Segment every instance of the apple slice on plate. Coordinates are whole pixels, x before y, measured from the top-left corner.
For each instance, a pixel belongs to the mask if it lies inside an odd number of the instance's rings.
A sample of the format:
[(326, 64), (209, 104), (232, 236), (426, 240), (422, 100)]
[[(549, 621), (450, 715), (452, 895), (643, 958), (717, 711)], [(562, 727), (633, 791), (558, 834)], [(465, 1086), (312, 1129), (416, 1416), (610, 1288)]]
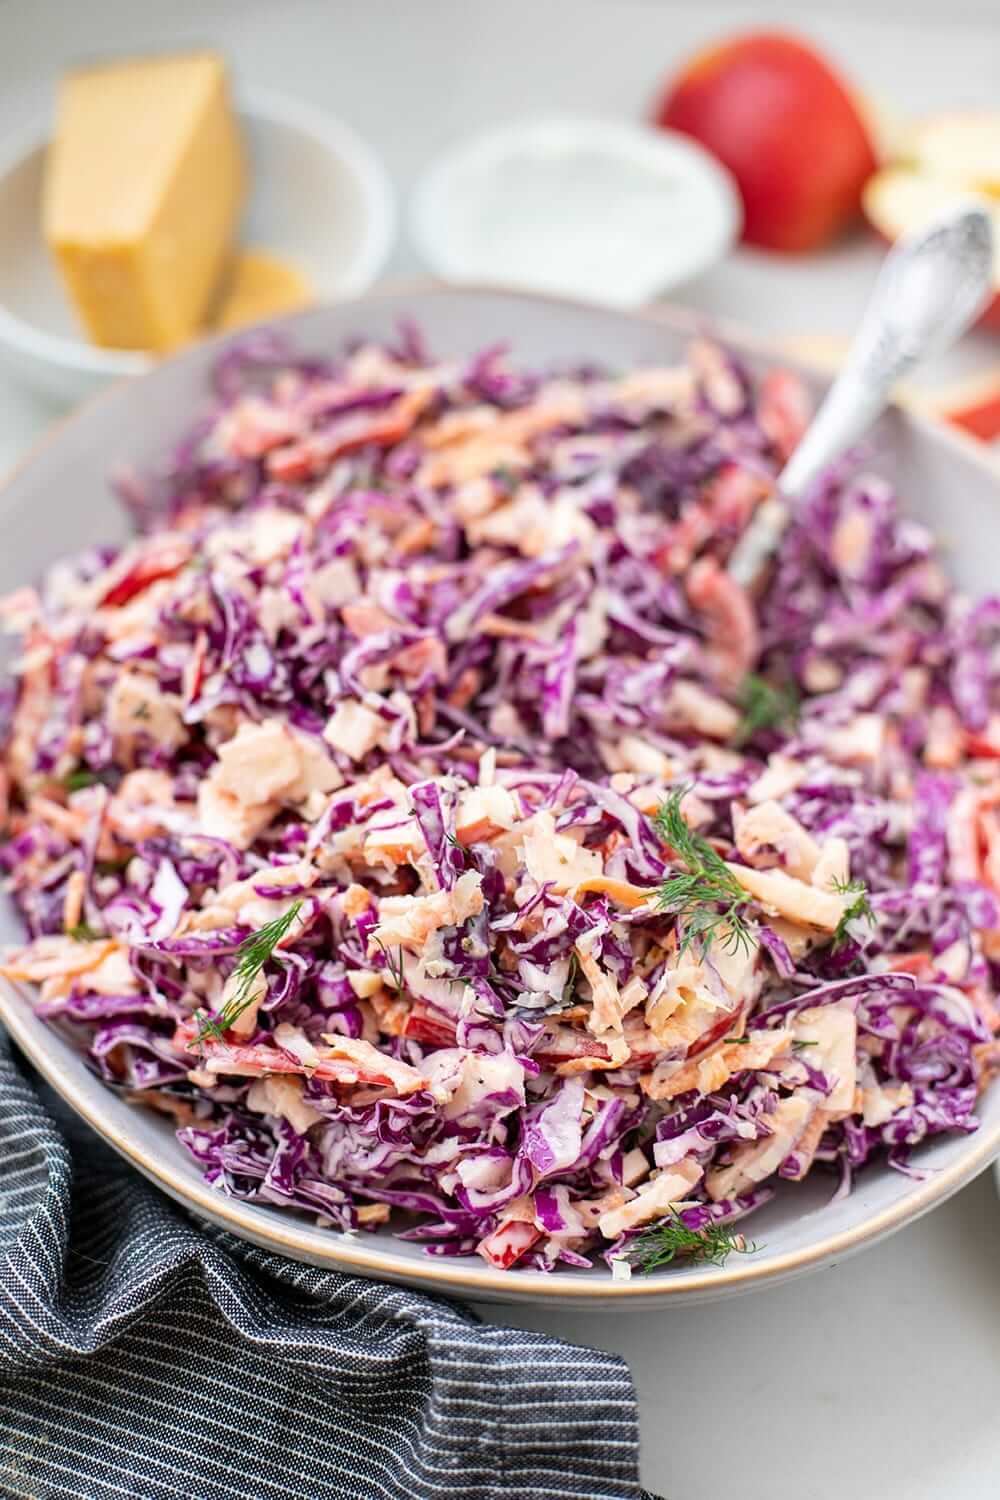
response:
[(988, 194), (1000, 195), (1000, 114), (985, 110), (932, 115), (911, 126), (902, 145), (901, 155), (933, 174), (961, 181)]
[(989, 442), (1000, 438), (1000, 370), (994, 369), (933, 391), (928, 395), (925, 409), (976, 437)]
[(876, 172), (865, 185), (862, 202), (867, 219), (889, 243), (908, 230), (919, 228), (936, 216), (972, 197), (985, 204), (992, 216), (995, 241), (995, 293), (981, 320), (988, 326), (1000, 329), (1000, 114), (983, 111), (934, 116), (916, 123), (910, 130), (903, 148), (904, 161)]

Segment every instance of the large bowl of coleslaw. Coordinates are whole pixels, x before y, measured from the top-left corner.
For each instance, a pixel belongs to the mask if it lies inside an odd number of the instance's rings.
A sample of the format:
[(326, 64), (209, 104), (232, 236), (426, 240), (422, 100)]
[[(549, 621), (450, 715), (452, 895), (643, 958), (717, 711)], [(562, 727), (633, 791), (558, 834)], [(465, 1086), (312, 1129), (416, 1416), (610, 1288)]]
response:
[(644, 1303), (727, 1295), (825, 1265), (890, 1233), (956, 1191), (1000, 1151), (996, 983), (1000, 954), (1000, 599), (991, 599), (1000, 481), (988, 457), (966, 440), (897, 410), (805, 500), (768, 575), (749, 593), (730, 580), (726, 560), (806, 423), (822, 382), (745, 337), (672, 309), (632, 315), (500, 290), (417, 288), (313, 310), (236, 340), (208, 342), (93, 400), (46, 440), (2, 490), (4, 622), (11, 635), (0, 760), (6, 791), (0, 1014), (18, 1045), (74, 1110), (141, 1171), (196, 1216), (302, 1261), (485, 1299)]

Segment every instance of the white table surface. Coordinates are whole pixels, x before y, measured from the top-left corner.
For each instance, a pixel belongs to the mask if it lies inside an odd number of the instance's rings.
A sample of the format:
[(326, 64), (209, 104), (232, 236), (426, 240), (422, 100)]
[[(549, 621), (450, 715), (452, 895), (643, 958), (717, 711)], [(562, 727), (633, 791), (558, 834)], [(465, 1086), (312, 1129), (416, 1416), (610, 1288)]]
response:
[[(482, 1315), (613, 1348), (629, 1360), (640, 1394), (644, 1484), (673, 1500), (715, 1500), (730, 1493), (757, 1500), (994, 1500), (1000, 1492), (1000, 1207), (988, 1174), (934, 1214), (866, 1254), (783, 1287), (720, 1303), (659, 1313), (600, 1315), (482, 1307)], [(402, 193), (434, 151), (474, 128), (534, 110), (561, 108), (627, 115), (640, 112), (665, 74), (688, 50), (733, 27), (762, 24), (758, 7), (749, 3), (673, 4), (658, 0), (172, 0), (168, 8), (120, 0), (0, 0), (0, 137), (49, 109), (52, 82), (66, 61), (172, 42), (219, 45), (246, 82), (291, 92), (343, 116), (381, 151)], [(808, 32), (842, 61), (859, 86), (907, 111), (998, 102), (1000, 62), (999, 0), (870, 0), (869, 4), (806, 0), (766, 6), (767, 21)], [(878, 262), (878, 250), (863, 237), (822, 256), (793, 261), (742, 251), (680, 299), (775, 334), (844, 333), (857, 315)], [(0, 472), (23, 453), (56, 413), (9, 383), (0, 383)], [(940, 379), (1000, 362), (1000, 344), (978, 335), (936, 373)], [(399, 274), (418, 269), (405, 243), (391, 266)]]

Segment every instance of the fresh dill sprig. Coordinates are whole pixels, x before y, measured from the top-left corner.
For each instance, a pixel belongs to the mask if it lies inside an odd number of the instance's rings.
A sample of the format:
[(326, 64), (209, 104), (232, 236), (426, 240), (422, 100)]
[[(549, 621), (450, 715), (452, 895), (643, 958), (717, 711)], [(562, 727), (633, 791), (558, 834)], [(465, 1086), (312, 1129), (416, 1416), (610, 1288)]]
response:
[(405, 983), (405, 976), (402, 945), (397, 948), (395, 957), (377, 936), (373, 941), (383, 955), (389, 975), (389, 982), (398, 992), (402, 993)]
[(465, 845), (464, 846), (455, 833), (446, 830), (444, 834), (444, 838), (449, 845), (457, 851), (461, 858), (463, 864), (468, 865), (468, 851)]
[(693, 1262), (700, 1262), (722, 1267), (731, 1253), (752, 1253), (758, 1246), (723, 1225), (710, 1223), (700, 1230), (688, 1229), (678, 1209), (671, 1209), (670, 1216), (642, 1232), (628, 1247), (625, 1253), (642, 1274), (671, 1263), (680, 1255)]
[(101, 940), (102, 934), (85, 922), (81, 921), (66, 930), (66, 935), (76, 942), (91, 942)]
[(703, 953), (717, 935), (721, 937), (724, 949), (731, 952), (756, 946), (757, 938), (743, 911), (753, 899), (739, 884), (722, 859), (707, 841), (688, 827), (680, 811), (680, 805), (689, 788), (683, 785), (673, 791), (657, 812), (654, 824), (678, 862), (686, 867), (685, 873), (665, 878), (658, 893), (658, 906), (675, 914), (683, 930), (680, 951), (684, 951), (697, 941)]
[(564, 1007), (570, 1005), (574, 1000), (579, 971), (579, 960), (575, 948), (570, 953), (567, 972), (567, 977), (563, 987), (560, 1003)]
[(61, 782), (67, 791), (72, 792), (98, 784), (99, 778), (94, 772), (84, 768), (77, 768), (66, 775)]
[(797, 692), (792, 682), (778, 687), (761, 676), (751, 675), (744, 679), (737, 693), (737, 702), (743, 716), (732, 742), (738, 747), (744, 745), (763, 729), (791, 730), (798, 719), (799, 701)]
[(96, 786), (111, 787), (115, 784), (115, 772), (109, 768), (97, 771), (81, 765), (76, 767), (61, 778), (59, 784), (69, 793)]
[(259, 976), (280, 942), (289, 933), (301, 910), (303, 902), (299, 900), (291, 905), (286, 912), (244, 939), (237, 951), (237, 961), (231, 977), (235, 979), (234, 992), (216, 1017), (200, 1016), (199, 1042), (211, 1036), (220, 1039), (252, 1002)]
[(499, 465), (490, 471), (490, 477), (498, 484), (508, 490), (516, 489), (524, 476), (518, 470), (506, 465)]
[(731, 1035), (725, 1037), (724, 1041), (729, 1044), (748, 1045), (752, 1039), (748, 1036), (735, 1036)]
[(875, 915), (870, 902), (867, 887), (864, 881), (858, 879), (842, 881), (835, 879), (832, 883), (833, 888), (838, 894), (855, 896), (855, 900), (845, 908), (835, 930), (831, 950), (835, 952), (850, 940), (849, 926), (853, 921), (863, 920), (874, 926)]
[(817, 1040), (796, 1039), (791, 1042), (791, 1047), (793, 1051), (800, 1051), (810, 1047), (814, 1047), (819, 1045)]

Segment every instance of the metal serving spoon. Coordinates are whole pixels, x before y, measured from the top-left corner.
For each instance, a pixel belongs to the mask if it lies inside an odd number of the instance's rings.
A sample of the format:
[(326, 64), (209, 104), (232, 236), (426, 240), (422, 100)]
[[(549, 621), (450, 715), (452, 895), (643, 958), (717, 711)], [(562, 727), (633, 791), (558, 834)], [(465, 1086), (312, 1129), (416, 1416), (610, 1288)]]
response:
[(791, 504), (801, 498), (819, 474), (862, 436), (889, 402), (892, 386), (924, 359), (943, 352), (970, 326), (991, 293), (993, 274), (993, 239), (989, 214), (972, 203), (899, 240), (887, 256), (842, 369), (776, 483), (776, 493), (761, 504), (729, 560), (729, 574), (745, 588), (756, 580), (777, 546), (791, 515)]

